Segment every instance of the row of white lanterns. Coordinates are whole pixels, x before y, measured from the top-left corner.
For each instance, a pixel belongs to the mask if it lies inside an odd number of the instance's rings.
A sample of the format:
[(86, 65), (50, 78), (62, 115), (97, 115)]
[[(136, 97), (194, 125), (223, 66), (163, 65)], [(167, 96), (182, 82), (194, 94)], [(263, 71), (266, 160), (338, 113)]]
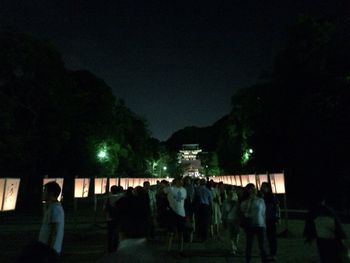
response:
[(273, 173), (269, 174), (260, 174), (238, 175), (230, 175), (210, 177), (215, 182), (222, 182), (225, 184), (240, 186), (245, 187), (248, 183), (252, 183), (257, 187), (255, 188), (260, 189), (261, 184), (264, 182), (270, 182), (272, 190), (273, 193), (278, 194), (284, 194), (286, 193), (285, 186), (285, 182), (284, 173)]
[[(284, 173), (274, 173), (272, 174), (267, 174), (235, 175), (231, 175), (211, 177), (215, 182), (223, 182), (224, 184), (235, 185), (244, 187), (249, 183), (253, 183), (259, 189), (262, 182), (270, 182), (271, 184), (273, 193), (280, 194), (286, 194), (285, 190)], [(0, 211), (6, 211), (15, 210), (20, 182), (20, 178), (0, 178)], [(144, 181), (149, 181), (151, 185), (155, 185), (160, 178), (109, 178), (109, 185), (119, 185), (126, 189), (129, 187), (143, 186)], [(90, 178), (75, 178), (74, 197), (77, 198), (84, 198), (88, 197), (90, 184)], [(105, 194), (107, 189), (106, 188), (108, 178), (94, 178), (94, 194)], [(51, 181), (57, 182), (63, 190), (64, 178), (43, 178), (43, 185)], [(63, 199), (62, 198), (61, 194), (58, 199), (59, 200)], [(172, 177), (167, 179), (171, 181)]]

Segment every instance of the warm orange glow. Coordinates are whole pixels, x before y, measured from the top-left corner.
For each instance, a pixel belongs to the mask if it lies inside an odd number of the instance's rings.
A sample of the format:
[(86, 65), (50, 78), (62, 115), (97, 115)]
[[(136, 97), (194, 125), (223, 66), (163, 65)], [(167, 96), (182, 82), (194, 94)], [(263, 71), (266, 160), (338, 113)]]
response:
[(54, 181), (55, 182), (61, 187), (61, 192), (58, 198), (59, 201), (62, 201), (63, 198), (62, 195), (63, 190), (64, 178), (44, 178), (43, 181), (43, 188), (46, 183)]
[(277, 173), (273, 174), (269, 174), (272, 190), (273, 193), (278, 194), (284, 194), (286, 193), (285, 188), (285, 186), (284, 173)]
[(128, 187), (128, 178), (120, 178), (120, 186), (122, 186), (125, 191)]
[(118, 186), (119, 178), (109, 178), (109, 187), (110, 187), (114, 185)]
[(251, 183), (255, 185), (256, 188), (257, 183), (256, 179), (256, 175), (254, 174), (250, 174), (249, 176), (248, 174), (248, 179), (249, 183)]
[(242, 182), (241, 186), (245, 187), (249, 182), (249, 178), (248, 175), (242, 175), (240, 176), (241, 180), (241, 184)]
[(89, 190), (90, 180), (89, 178), (76, 178), (75, 180), (74, 197), (77, 198), (84, 198), (88, 197)]
[(102, 194), (106, 193), (107, 179), (108, 178), (95, 178), (94, 184), (95, 182), (94, 189), (94, 193), (97, 194)]
[(18, 178), (1, 178), (0, 181), (0, 211), (8, 211), (15, 210), (19, 188), (20, 183), (20, 179)]
[(268, 182), (268, 178), (267, 174), (260, 174), (258, 175), (257, 176), (257, 188), (260, 189), (262, 183), (264, 182)]

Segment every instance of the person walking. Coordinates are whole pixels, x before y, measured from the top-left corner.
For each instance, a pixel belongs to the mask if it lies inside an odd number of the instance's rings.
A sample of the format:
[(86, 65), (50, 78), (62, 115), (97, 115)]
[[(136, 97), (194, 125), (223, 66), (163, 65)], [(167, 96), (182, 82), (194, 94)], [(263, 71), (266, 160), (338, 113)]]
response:
[(347, 249), (342, 240), (348, 238), (338, 217), (332, 208), (327, 205), (325, 196), (321, 193), (317, 193), (312, 197), (315, 199), (311, 204), (307, 218), (305, 222), (304, 232), (305, 242), (310, 244), (314, 240), (316, 239), (318, 251), (321, 263), (349, 263), (350, 261)]
[(277, 247), (277, 225), (279, 221), (280, 217), (280, 211), (279, 202), (275, 195), (272, 192), (271, 185), (267, 182), (262, 182), (260, 190), (265, 203), (266, 209), (266, 229), (267, 239), (269, 246), (269, 261), (276, 261)]
[(116, 204), (119, 199), (123, 197), (123, 187), (114, 185), (110, 187), (110, 193), (104, 204), (103, 208), (106, 213), (107, 227), (107, 234), (108, 252), (112, 252), (117, 250), (119, 244), (118, 223), (118, 213), (117, 209)]
[(175, 233), (177, 231), (179, 237), (180, 243), (179, 241), (180, 252), (184, 251), (183, 250), (184, 238), (184, 234), (186, 218), (184, 203), (187, 195), (186, 189), (181, 185), (183, 184), (181, 178), (175, 178), (172, 183), (172, 186), (165, 188), (164, 191), (167, 195), (168, 200), (170, 209), (169, 214), (169, 236), (167, 250), (170, 251)]
[(196, 186), (195, 193), (195, 213), (196, 227), (196, 231), (201, 242), (207, 241), (209, 228), (210, 223), (212, 206), (213, 198), (212, 192), (207, 188), (205, 179), (200, 179), (198, 188)]
[(227, 188), (227, 196), (223, 203), (222, 212), (222, 217), (224, 228), (228, 230), (231, 246), (231, 253), (235, 256), (238, 252), (239, 230), (239, 211), (238, 213), (239, 208), (238, 197), (234, 189), (233, 188), (229, 188), (228, 190)]
[(47, 183), (44, 185), (43, 200), (45, 203), (45, 209), (42, 224), (40, 229), (38, 241), (42, 243), (47, 245), (55, 251), (57, 255), (57, 262), (60, 257), (62, 248), (62, 244), (64, 235), (64, 211), (62, 206), (58, 199), (61, 192), (61, 188), (58, 183), (53, 181)]
[(266, 245), (265, 241), (266, 231), (266, 226), (265, 209), (266, 211), (265, 203), (263, 199), (257, 196), (255, 185), (251, 183), (246, 185), (245, 190), (246, 199), (241, 203), (240, 209), (243, 216), (242, 221), (245, 232), (246, 238), (246, 249), (245, 253), (246, 263), (251, 263), (251, 254), (253, 245), (254, 237), (257, 236), (261, 259), (261, 262), (264, 263), (268, 262), (267, 255), (265, 247)]

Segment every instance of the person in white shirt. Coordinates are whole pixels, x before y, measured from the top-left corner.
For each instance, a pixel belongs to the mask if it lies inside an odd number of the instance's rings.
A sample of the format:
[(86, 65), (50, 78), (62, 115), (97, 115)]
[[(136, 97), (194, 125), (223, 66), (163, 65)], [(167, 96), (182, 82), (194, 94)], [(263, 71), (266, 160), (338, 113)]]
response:
[(266, 250), (266, 226), (265, 211), (266, 209), (264, 199), (257, 197), (256, 189), (254, 184), (251, 183), (246, 185), (245, 190), (246, 198), (241, 204), (240, 208), (243, 215), (243, 222), (246, 222), (244, 226), (245, 233), (246, 237), (246, 250), (245, 255), (247, 263), (251, 263), (251, 255), (254, 238), (255, 234), (257, 236), (262, 263), (268, 262)]
[(184, 204), (187, 194), (186, 188), (182, 187), (182, 178), (175, 178), (172, 183), (172, 186), (165, 188), (164, 191), (167, 195), (168, 200), (170, 208), (169, 215), (169, 234), (168, 245), (167, 249), (170, 251), (172, 243), (173, 238), (176, 231), (177, 231), (179, 236), (180, 242), (180, 251), (183, 252), (183, 235), (185, 228), (186, 217)]
[(61, 187), (55, 182), (50, 182), (44, 185), (43, 200), (46, 204), (43, 220), (40, 231), (39, 236), (39, 241), (49, 246), (54, 249), (58, 257), (61, 253), (62, 245), (64, 233), (64, 211), (61, 204), (58, 200), (58, 196), (60, 195), (61, 191)]
[(150, 183), (149, 181), (145, 181), (143, 184), (143, 187), (145, 191), (147, 194), (147, 198), (149, 201), (150, 213), (150, 217), (148, 220), (149, 227), (150, 229), (149, 238), (154, 240), (155, 238), (155, 227), (157, 215), (157, 209), (156, 196), (156, 192), (150, 188)]

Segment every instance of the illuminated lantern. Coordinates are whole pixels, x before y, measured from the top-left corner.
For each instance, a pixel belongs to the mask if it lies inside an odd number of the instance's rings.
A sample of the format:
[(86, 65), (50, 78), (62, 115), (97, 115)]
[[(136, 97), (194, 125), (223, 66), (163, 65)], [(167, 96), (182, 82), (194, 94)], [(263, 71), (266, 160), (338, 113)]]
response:
[(118, 186), (118, 184), (119, 178), (109, 178), (109, 187), (113, 186), (114, 185)]
[(57, 183), (60, 187), (61, 188), (61, 192), (58, 198), (59, 201), (62, 201), (63, 197), (62, 196), (63, 188), (64, 178), (44, 178), (43, 181), (43, 187), (44, 189), (44, 185), (49, 182), (53, 182), (52, 181)]
[(88, 197), (90, 183), (90, 179), (88, 178), (75, 178), (75, 182), (74, 195), (75, 198), (84, 198)]
[(120, 186), (122, 186), (125, 191), (128, 187), (128, 178), (120, 178)]
[(251, 183), (255, 185), (255, 188), (257, 184), (256, 179), (256, 175), (254, 174), (250, 174), (249, 176), (248, 174), (248, 179), (249, 183)]
[(269, 174), (270, 181), (272, 190), (273, 193), (278, 194), (284, 194), (286, 193), (285, 188), (285, 186), (284, 173), (276, 173), (274, 174)]
[(108, 178), (95, 178), (94, 193), (97, 194), (102, 194), (106, 193), (107, 179)]
[(244, 187), (249, 183), (249, 179), (248, 175), (242, 175), (240, 176), (241, 180), (241, 186)]
[(8, 211), (15, 210), (19, 188), (20, 183), (20, 179), (18, 178), (0, 178), (0, 211)]
[(264, 182), (268, 182), (268, 178), (267, 174), (260, 174), (258, 175), (257, 176), (257, 188), (260, 189), (262, 183)]
[(233, 185), (237, 185), (238, 184), (236, 180), (236, 176), (232, 175), (231, 178), (231, 180)]
[(238, 175), (233, 176), (235, 177), (236, 185), (238, 186), (242, 186), (242, 184), (241, 177)]

